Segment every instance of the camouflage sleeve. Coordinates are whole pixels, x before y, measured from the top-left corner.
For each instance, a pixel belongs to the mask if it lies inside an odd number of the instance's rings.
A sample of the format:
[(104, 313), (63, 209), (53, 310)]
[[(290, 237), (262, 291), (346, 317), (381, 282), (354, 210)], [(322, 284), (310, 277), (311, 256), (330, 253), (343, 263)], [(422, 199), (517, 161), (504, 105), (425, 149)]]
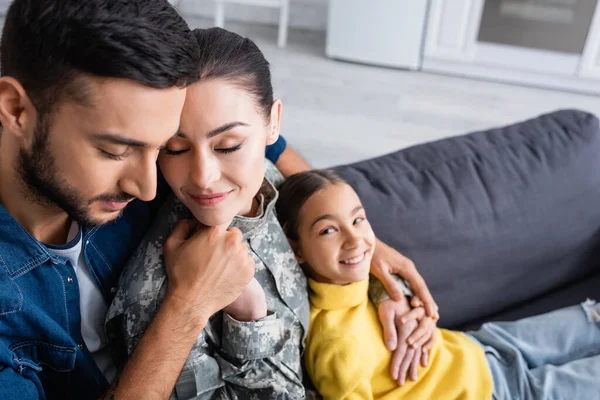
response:
[(290, 354), (284, 349), (287, 341), (292, 340), (285, 332), (283, 321), (272, 314), (261, 320), (252, 322), (239, 322), (223, 312), (222, 336), (221, 351), (214, 354), (221, 370), (221, 377), (228, 383), (224, 388), (226, 393), (225, 397), (235, 399), (273, 400), (278, 399), (305, 399), (305, 392), (301, 377), (291, 366), (296, 361), (297, 355)]
[(223, 313), (223, 318), (222, 351), (230, 357), (236, 358), (242, 360), (254, 360), (271, 357), (281, 351), (284, 343), (282, 321), (276, 318), (276, 314), (273, 313), (258, 321), (246, 322), (241, 322), (236, 320), (226, 313)]
[(172, 195), (162, 207), (148, 232), (126, 264), (120, 276), (117, 291), (109, 307), (105, 321), (105, 331), (111, 353), (118, 366), (123, 366), (133, 352), (137, 343), (151, 323), (157, 311), (164, 292), (166, 277), (166, 272), (164, 266), (163, 245), (175, 224), (180, 218), (175, 212), (176, 198)]
[[(382, 302), (390, 298), (383, 284), (378, 279), (371, 275), (369, 282), (369, 296), (373, 304), (377, 306)], [(399, 276), (397, 275), (393, 275), (394, 279), (404, 295), (411, 298), (413, 294), (411, 289), (409, 283)]]
[(121, 313), (113, 317), (105, 323), (105, 332), (112, 358), (118, 369), (122, 369), (133, 352), (144, 332), (152, 320), (156, 311), (154, 305), (156, 302), (154, 299), (146, 298), (131, 304)]

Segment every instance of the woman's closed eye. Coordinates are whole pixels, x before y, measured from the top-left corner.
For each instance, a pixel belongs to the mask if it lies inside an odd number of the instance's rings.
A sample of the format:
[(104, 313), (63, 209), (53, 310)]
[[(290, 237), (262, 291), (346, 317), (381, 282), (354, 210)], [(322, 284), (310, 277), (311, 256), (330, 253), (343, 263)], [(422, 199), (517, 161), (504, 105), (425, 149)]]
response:
[[(242, 145), (243, 144), (239, 144), (231, 147), (221, 148), (215, 148), (214, 151), (224, 154), (230, 154), (235, 152), (241, 149)], [(188, 149), (190, 148), (176, 149), (172, 149), (166, 146), (163, 150), (166, 155), (173, 156), (179, 155), (185, 153), (190, 150)]]
[(224, 154), (228, 154), (233, 153), (241, 149), (242, 145), (242, 143), (239, 144), (231, 147), (219, 148), (218, 148), (213, 149), (217, 152)]
[(163, 150), (166, 155), (173, 156), (180, 155), (190, 150), (188, 149), (172, 150), (168, 148), (164, 148)]

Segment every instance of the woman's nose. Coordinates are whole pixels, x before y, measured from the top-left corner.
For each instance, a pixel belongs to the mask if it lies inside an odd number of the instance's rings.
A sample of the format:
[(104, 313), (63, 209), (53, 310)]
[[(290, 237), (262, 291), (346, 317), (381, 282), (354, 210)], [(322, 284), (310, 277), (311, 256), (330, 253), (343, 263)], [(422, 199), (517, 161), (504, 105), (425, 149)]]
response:
[(201, 188), (206, 189), (211, 187), (214, 183), (220, 179), (221, 173), (219, 164), (215, 157), (203, 155), (199, 155), (194, 158), (194, 165), (191, 178), (194, 183)]

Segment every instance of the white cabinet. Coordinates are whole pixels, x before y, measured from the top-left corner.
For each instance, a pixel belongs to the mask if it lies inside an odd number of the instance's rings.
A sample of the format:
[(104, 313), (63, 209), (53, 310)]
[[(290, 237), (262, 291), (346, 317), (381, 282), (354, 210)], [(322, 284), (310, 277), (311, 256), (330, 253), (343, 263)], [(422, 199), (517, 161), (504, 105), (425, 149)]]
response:
[(583, 77), (600, 79), (600, 5), (598, 5), (592, 23), (581, 61), (580, 74)]
[[(422, 68), (424, 70), (546, 87), (600, 94), (600, 5), (595, 6), (587, 0), (574, 0), (567, 3), (572, 4), (578, 1), (587, 2), (585, 7), (592, 10), (588, 15), (587, 24), (590, 20), (589, 16), (593, 14), (586, 40), (582, 38), (579, 51), (558, 51), (541, 47), (537, 48), (491, 41), (480, 40), (480, 26), (484, 20), (485, 0), (431, 0), (430, 5)], [(526, 22), (525, 16), (529, 15), (537, 20), (532, 23), (547, 34), (552, 24), (544, 21), (543, 18), (558, 17), (550, 13), (546, 16), (538, 10), (531, 8), (540, 4), (535, 2), (516, 2), (504, 0), (497, 0), (493, 2), (499, 13), (498, 3), (507, 6), (503, 11), (523, 18), (513, 25), (516, 29), (529, 29), (523, 27)], [(563, 14), (571, 17), (571, 23), (578, 23), (577, 18), (581, 18), (582, 8), (577, 11)], [(556, 24), (568, 24), (568, 19), (564, 18)], [(519, 38), (518, 32), (512, 35)]]
[(376, 0), (372, 1), (356, 0), (330, 0), (327, 33), (326, 56), (333, 58), (384, 66), (414, 69), (418, 69), (421, 64), (421, 53), (427, 9), (427, 0)]
[(460, 61), (467, 61), (473, 59), (475, 50), (476, 37), (483, 3), (483, 0), (463, 0), (441, 1), (432, 0), (430, 8), (427, 39), (425, 49), (425, 55), (426, 57)]

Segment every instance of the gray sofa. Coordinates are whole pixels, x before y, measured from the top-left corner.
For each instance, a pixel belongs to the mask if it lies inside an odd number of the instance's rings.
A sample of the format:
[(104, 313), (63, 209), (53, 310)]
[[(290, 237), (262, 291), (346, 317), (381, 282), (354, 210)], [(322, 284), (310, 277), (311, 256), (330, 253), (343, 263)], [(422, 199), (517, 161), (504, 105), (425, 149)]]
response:
[(597, 117), (581, 111), (563, 110), (507, 127), (473, 133), (413, 147), (375, 159), (336, 168), (357, 190), (366, 208), (368, 216), (378, 236), (414, 261), (440, 307), (440, 327), (459, 329), (475, 328), (483, 322), (493, 320), (511, 320), (578, 303), (589, 297), (600, 300), (600, 130)]

